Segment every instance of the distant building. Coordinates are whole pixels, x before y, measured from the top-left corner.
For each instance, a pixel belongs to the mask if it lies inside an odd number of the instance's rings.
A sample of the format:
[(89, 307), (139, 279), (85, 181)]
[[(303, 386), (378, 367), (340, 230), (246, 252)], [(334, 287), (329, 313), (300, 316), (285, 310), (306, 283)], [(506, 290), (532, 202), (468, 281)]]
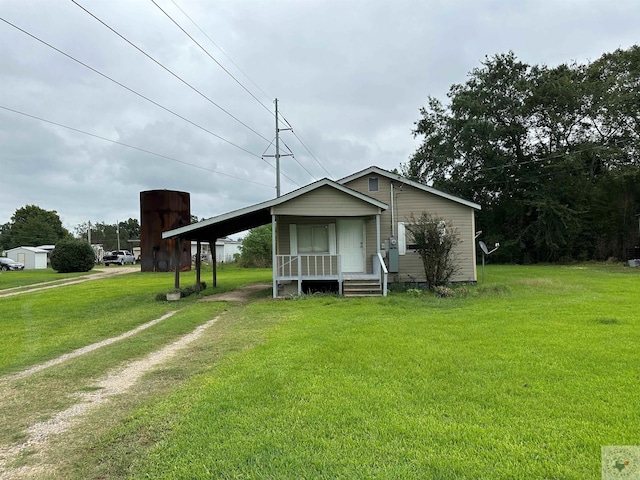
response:
[[(240, 254), (241, 241), (233, 240), (229, 238), (223, 238), (221, 239), (217, 239), (215, 245), (215, 255), (217, 263), (228, 263), (236, 261), (236, 255)], [(201, 243), (201, 256), (203, 261), (208, 262), (212, 262), (212, 255), (209, 243)], [(197, 252), (197, 245), (194, 243), (191, 244), (191, 254), (193, 260)]]
[(47, 250), (35, 247), (26, 246), (22, 246), (11, 249), (5, 251), (7, 257), (15, 261), (21, 262), (25, 265), (25, 269), (47, 269), (48, 254)]

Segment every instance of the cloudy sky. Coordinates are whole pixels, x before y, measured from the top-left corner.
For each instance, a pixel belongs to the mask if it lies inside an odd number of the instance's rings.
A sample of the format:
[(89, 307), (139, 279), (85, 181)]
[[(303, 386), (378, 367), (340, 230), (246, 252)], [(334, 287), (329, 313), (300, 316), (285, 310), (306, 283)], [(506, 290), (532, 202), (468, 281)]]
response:
[(210, 217), (275, 197), (274, 159), (263, 155), (275, 155), (274, 97), (279, 99), (279, 109), (294, 130), (281, 132), (284, 152), (289, 148), (295, 157), (282, 157), (282, 193), (324, 177), (337, 179), (372, 165), (392, 169), (407, 161), (417, 146), (411, 132), (428, 95), (444, 99), (451, 84), (464, 82), (468, 73), (486, 57), (512, 50), (523, 62), (553, 65), (574, 60), (582, 63), (639, 42), (640, 4), (637, 0), (358, 0), (0, 0), (0, 223), (7, 223), (17, 208), (31, 204), (57, 211), (68, 230), (85, 221), (113, 223), (139, 216), (139, 193), (147, 190), (166, 189), (190, 192), (192, 215)]

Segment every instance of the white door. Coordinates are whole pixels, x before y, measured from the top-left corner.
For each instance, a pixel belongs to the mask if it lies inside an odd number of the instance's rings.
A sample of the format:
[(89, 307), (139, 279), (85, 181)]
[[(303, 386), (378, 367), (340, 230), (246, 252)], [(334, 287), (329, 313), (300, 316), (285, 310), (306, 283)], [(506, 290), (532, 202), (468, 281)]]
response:
[(357, 218), (355, 219), (338, 219), (337, 225), (338, 235), (338, 252), (341, 258), (342, 271), (348, 273), (364, 273), (365, 267), (364, 221), (365, 220)]

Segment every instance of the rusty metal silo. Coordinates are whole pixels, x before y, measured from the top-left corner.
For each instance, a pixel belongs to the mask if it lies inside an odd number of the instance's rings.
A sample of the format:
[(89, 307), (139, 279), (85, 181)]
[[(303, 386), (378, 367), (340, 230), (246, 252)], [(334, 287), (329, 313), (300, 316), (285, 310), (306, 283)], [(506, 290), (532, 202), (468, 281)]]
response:
[[(176, 255), (177, 241), (173, 239), (162, 239), (162, 232), (190, 224), (190, 195), (186, 192), (163, 190), (153, 190), (140, 192), (141, 226), (141, 272), (164, 272), (175, 271), (176, 265)], [(184, 241), (181, 246), (180, 271), (187, 271), (191, 269), (191, 247), (189, 241)]]

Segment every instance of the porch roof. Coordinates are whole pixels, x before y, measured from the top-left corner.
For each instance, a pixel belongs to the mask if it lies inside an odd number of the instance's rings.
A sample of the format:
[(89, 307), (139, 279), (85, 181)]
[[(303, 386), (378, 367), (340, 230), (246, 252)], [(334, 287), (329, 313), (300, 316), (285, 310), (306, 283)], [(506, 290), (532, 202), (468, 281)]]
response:
[(354, 197), (364, 202), (384, 210), (388, 208), (387, 204), (326, 178), (325, 178), (273, 199), (227, 213), (193, 224), (161, 233), (163, 239), (179, 237), (184, 240), (199, 241), (210, 241), (270, 223), (272, 208), (283, 204), (324, 186), (328, 186)]

